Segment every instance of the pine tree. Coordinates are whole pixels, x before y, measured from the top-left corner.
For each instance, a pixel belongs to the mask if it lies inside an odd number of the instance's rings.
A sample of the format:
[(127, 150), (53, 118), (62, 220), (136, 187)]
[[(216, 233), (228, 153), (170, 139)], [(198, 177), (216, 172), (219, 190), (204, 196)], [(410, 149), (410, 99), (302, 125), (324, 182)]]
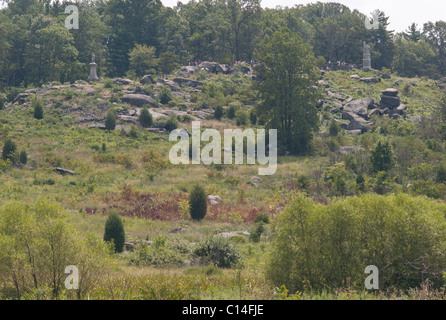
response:
[(201, 186), (197, 184), (193, 186), (193, 187), (189, 197), (190, 213), (192, 219), (198, 221), (202, 220), (205, 216), (207, 212), (207, 202), (206, 195), (205, 191), (202, 186)]
[(220, 121), (223, 116), (223, 108), (220, 106), (216, 106), (216, 107), (214, 111), (214, 117), (218, 120)]
[(387, 141), (383, 144), (380, 140), (376, 147), (372, 152), (371, 156), (372, 172), (386, 172), (390, 170), (394, 166), (395, 162), (392, 148), (389, 142)]
[(111, 110), (109, 110), (106, 115), (105, 122), (105, 124), (106, 130), (110, 131), (114, 130), (116, 126), (116, 122), (117, 118), (115, 112)]
[(15, 142), (14, 143), (11, 139), (7, 139), (5, 142), (2, 152), (2, 159), (6, 161), (7, 160), (9, 159), (12, 162), (14, 162), (14, 155), (16, 151), (17, 148)]
[(104, 241), (113, 241), (115, 250), (115, 252), (122, 252), (124, 247), (125, 239), (125, 233), (123, 224), (121, 218), (114, 212), (112, 212), (107, 219), (105, 224)]
[(146, 128), (150, 127), (153, 123), (153, 118), (151, 114), (146, 106), (144, 106), (139, 116), (138, 120), (142, 127)]
[(26, 165), (28, 160), (28, 156), (26, 151), (24, 150), (23, 150), (20, 152), (19, 161), (22, 165)]
[(31, 103), (34, 110), (34, 118), (39, 120), (42, 119), (43, 119), (43, 103), (42, 101), (37, 94), (33, 96)]

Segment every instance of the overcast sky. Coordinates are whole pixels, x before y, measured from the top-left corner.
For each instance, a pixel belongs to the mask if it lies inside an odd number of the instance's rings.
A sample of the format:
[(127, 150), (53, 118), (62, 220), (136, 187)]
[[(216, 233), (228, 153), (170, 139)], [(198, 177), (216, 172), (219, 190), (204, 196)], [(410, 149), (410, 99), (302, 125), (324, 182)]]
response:
[[(421, 28), (425, 22), (432, 21), (446, 20), (446, 0), (356, 0), (333, 0), (320, 2), (336, 2), (341, 3), (347, 6), (351, 9), (357, 9), (361, 12), (370, 16), (372, 12), (376, 9), (383, 11), (390, 17), (390, 29), (398, 32), (406, 30), (409, 25), (414, 22)], [(303, 4), (314, 3), (318, 1), (292, 0), (262, 0), (262, 7), (274, 8), (278, 5), (292, 7), (297, 4)], [(165, 6), (176, 6), (177, 0), (161, 0)], [(182, 0), (183, 3), (187, 3), (187, 0)]]

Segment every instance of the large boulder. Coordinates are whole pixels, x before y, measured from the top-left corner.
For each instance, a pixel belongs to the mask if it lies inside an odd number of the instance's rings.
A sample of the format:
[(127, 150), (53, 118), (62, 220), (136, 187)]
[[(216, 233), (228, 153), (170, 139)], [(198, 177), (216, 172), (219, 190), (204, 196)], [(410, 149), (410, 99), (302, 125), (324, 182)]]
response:
[(351, 112), (343, 111), (342, 115), (342, 119), (350, 121), (348, 125), (343, 125), (343, 128), (347, 130), (361, 130), (362, 132), (363, 133), (369, 131), (370, 128), (367, 126), (371, 123), (361, 117)]
[(373, 108), (374, 104), (374, 100), (371, 98), (367, 98), (361, 100), (353, 101), (345, 105), (343, 109), (344, 111), (353, 113), (360, 116), (364, 118), (368, 118), (368, 109), (369, 109)]
[(181, 89), (179, 85), (175, 82), (171, 80), (159, 78), (157, 83), (168, 86), (171, 90), (172, 91), (180, 91)]
[(367, 84), (370, 84), (377, 83), (381, 81), (381, 79), (374, 77), (363, 77), (365, 78), (361, 78), (358, 80)]
[(203, 69), (211, 73), (216, 73), (217, 68), (218, 64), (215, 62), (208, 61), (204, 61), (198, 66)]
[(180, 67), (182, 68), (175, 73), (185, 78), (187, 78), (194, 73), (197, 68), (198, 67), (192, 66), (182, 66), (184, 67)]
[(152, 79), (154, 78), (150, 75), (144, 75), (142, 79), (140, 81), (141, 84), (153, 84), (156, 82)]
[(117, 79), (113, 79), (113, 83), (119, 85), (130, 85), (134, 83), (135, 82), (129, 79), (123, 78), (115, 78)]
[(219, 64), (221, 65), (217, 65), (216, 70), (217, 74), (218, 73), (228, 74), (231, 68), (229, 65), (225, 64)]
[(139, 107), (141, 107), (145, 105), (155, 106), (157, 105), (155, 99), (150, 96), (142, 94), (127, 94), (122, 97), (122, 102), (131, 104), (132, 105)]
[(173, 81), (179, 85), (184, 85), (190, 87), (196, 87), (204, 85), (204, 83), (200, 81), (198, 81), (182, 78), (174, 78)]
[(388, 88), (385, 90), (381, 91), (382, 95), (394, 97), (397, 97), (398, 95), (398, 90), (394, 88)]
[(399, 97), (394, 96), (382, 95), (380, 103), (380, 106), (386, 108), (393, 109), (399, 106), (400, 105), (400, 101)]

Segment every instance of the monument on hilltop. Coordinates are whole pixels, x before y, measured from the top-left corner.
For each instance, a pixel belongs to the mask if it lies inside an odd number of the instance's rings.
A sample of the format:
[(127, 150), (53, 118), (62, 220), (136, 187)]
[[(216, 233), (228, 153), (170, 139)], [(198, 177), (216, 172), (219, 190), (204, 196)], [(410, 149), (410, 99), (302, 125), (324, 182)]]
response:
[(363, 63), (363, 70), (369, 70), (372, 68), (371, 65), (371, 58), (370, 49), (370, 45), (367, 45), (364, 41)]
[(90, 65), (90, 74), (88, 78), (89, 83), (90, 82), (94, 81), (98, 81), (99, 79), (97, 75), (97, 64), (95, 62), (95, 56), (93, 52), (92, 55), (92, 59)]

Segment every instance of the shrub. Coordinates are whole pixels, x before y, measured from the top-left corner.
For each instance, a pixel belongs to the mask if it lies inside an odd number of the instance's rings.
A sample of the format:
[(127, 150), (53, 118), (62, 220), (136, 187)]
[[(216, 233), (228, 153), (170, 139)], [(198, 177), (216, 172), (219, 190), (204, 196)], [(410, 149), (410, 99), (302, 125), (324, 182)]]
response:
[(147, 107), (148, 106), (144, 106), (138, 118), (138, 120), (142, 127), (147, 128), (153, 125), (153, 118)]
[(17, 147), (15, 143), (9, 137), (5, 142), (3, 147), (2, 154), (2, 159), (5, 161), (9, 159), (13, 164), (15, 161), (15, 154)]
[(110, 131), (114, 130), (116, 126), (117, 116), (117, 115), (114, 110), (110, 110), (106, 113), (105, 124), (106, 130)]
[(261, 236), (265, 231), (265, 228), (263, 222), (260, 222), (256, 224), (255, 229), (251, 232), (250, 236), (250, 240), (253, 242), (257, 243), (260, 242)]
[(28, 158), (27, 152), (24, 150), (23, 150), (20, 152), (19, 159), (20, 164), (25, 165), (27, 164)]
[(372, 166), (372, 172), (389, 171), (395, 165), (395, 161), (393, 151), (391, 145), (387, 140), (384, 144), (380, 140), (374, 150), (372, 150), (371, 155), (370, 161)]
[(220, 121), (223, 116), (223, 107), (221, 106), (216, 106), (216, 107), (214, 111), (214, 117), (218, 120)]
[(108, 78), (104, 80), (103, 83), (104, 88), (112, 88), (114, 83), (113, 84), (113, 80)]
[(123, 252), (125, 240), (125, 233), (123, 223), (121, 219), (116, 212), (112, 212), (108, 217), (105, 224), (104, 241), (108, 242), (112, 242), (114, 245), (115, 252)]
[(269, 222), (269, 216), (265, 213), (261, 213), (255, 217), (254, 222), (257, 223), (264, 222), (262, 223), (268, 224)]
[(235, 117), (236, 111), (236, 107), (233, 105), (231, 105), (227, 110), (227, 118), (229, 119), (233, 119)]
[(250, 121), (252, 125), (256, 125), (257, 123), (257, 117), (256, 113), (252, 110), (250, 112), (249, 119), (250, 117)]
[(42, 119), (43, 119), (43, 103), (39, 96), (37, 94), (32, 97), (31, 104), (34, 111), (34, 118), (39, 120)]
[(249, 116), (247, 112), (243, 110), (238, 110), (236, 113), (236, 124), (239, 126), (243, 126), (247, 125)]
[(205, 216), (207, 212), (207, 197), (205, 191), (203, 187), (197, 184), (193, 186), (189, 196), (190, 214), (192, 219), (197, 221), (202, 220)]
[(162, 86), (159, 91), (159, 99), (160, 103), (165, 104), (166, 104), (173, 99), (173, 95), (170, 88), (166, 86)]
[(438, 287), (442, 285), (442, 274), (446, 266), (446, 259), (442, 249), (446, 244), (446, 222), (444, 218), (446, 206), (423, 197), (413, 197), (403, 194), (385, 196), (370, 194), (336, 200), (327, 206), (315, 203), (310, 199), (301, 194), (293, 195), (291, 204), (274, 220), (272, 249), (267, 268), (267, 276), (277, 286), (285, 285), (291, 291), (303, 290), (310, 287), (315, 290), (326, 288), (340, 288), (348, 278), (352, 284), (363, 284), (365, 266), (374, 265), (379, 268), (379, 289), (384, 290), (395, 288), (404, 290), (417, 287), (428, 278)]
[(228, 240), (220, 236), (210, 237), (199, 242), (196, 246), (193, 252), (194, 256), (197, 257), (202, 265), (206, 265), (213, 264), (220, 268), (229, 268), (236, 267), (241, 261), (241, 255), (233, 244)]
[(174, 115), (170, 115), (167, 120), (166, 123), (165, 129), (168, 131), (172, 131), (178, 128), (178, 120), (176, 116)]
[(333, 137), (336, 137), (339, 133), (341, 129), (339, 123), (334, 120), (333, 119), (330, 123), (329, 130), (329, 135)]

